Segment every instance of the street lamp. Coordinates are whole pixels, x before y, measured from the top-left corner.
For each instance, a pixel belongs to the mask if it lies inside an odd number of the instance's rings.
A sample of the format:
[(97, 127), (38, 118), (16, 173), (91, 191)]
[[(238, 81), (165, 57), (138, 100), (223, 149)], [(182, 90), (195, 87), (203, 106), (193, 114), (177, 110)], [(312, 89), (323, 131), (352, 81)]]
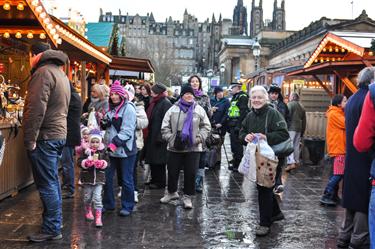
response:
[(255, 71), (257, 71), (259, 67), (259, 59), (261, 51), (261, 46), (257, 40), (256, 38), (255, 41), (253, 44), (252, 48), (254, 57), (255, 57)]
[(207, 70), (207, 76), (209, 79), (209, 89), (211, 89), (211, 79), (213, 75), (213, 71), (214, 70), (211, 69)]
[(224, 81), (224, 75), (225, 69), (226, 71), (225, 65), (223, 62), (220, 66), (221, 78), (222, 81)]

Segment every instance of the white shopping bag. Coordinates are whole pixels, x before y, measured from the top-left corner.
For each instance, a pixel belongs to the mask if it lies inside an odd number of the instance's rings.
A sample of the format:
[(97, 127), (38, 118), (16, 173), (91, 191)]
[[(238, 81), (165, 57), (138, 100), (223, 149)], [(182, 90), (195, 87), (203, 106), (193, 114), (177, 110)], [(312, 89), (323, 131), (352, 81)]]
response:
[(274, 152), (272, 148), (268, 145), (267, 141), (266, 141), (262, 139), (259, 141), (260, 154), (265, 157), (271, 160), (275, 160), (276, 157)]
[(255, 154), (257, 145), (253, 143), (248, 143), (245, 150), (244, 155), (239, 166), (238, 171), (246, 177), (252, 182), (256, 182), (256, 159)]
[(96, 114), (94, 110), (92, 110), (89, 114), (88, 119), (87, 126), (90, 130), (95, 129), (99, 129), (99, 126), (97, 122), (96, 115), (94, 114)]

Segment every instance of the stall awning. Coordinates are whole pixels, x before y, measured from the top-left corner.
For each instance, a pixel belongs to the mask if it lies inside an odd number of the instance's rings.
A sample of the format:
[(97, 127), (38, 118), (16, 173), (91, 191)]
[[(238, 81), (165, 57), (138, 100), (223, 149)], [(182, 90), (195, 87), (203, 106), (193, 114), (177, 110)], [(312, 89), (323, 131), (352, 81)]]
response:
[(112, 61), (109, 66), (109, 68), (115, 70), (120, 71), (118, 70), (127, 71), (139, 72), (150, 73), (154, 73), (155, 71), (150, 60), (146, 59), (135, 58), (129, 57), (112, 57)]
[(77, 55), (72, 59), (92, 61), (93, 58), (107, 65), (109, 65), (112, 60), (110, 55), (106, 53), (96, 46), (90, 42), (73, 29), (54, 16), (51, 17), (58, 33), (61, 37), (63, 41), (59, 47), (64, 50)]

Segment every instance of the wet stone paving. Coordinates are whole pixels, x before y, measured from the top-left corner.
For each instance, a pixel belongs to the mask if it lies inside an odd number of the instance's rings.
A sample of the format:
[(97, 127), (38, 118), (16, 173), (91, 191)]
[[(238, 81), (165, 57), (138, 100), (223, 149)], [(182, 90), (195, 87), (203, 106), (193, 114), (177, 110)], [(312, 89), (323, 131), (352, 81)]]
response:
[[(104, 226), (100, 229), (85, 221), (82, 198), (81, 194), (82, 190), (78, 188), (74, 199), (63, 199), (63, 240), (36, 244), (30, 243), (25, 239), (27, 235), (38, 231), (41, 217), (42, 209), (38, 194), (34, 186), (21, 191), (13, 198), (9, 198), (0, 202), (0, 248), (113, 248), (244, 248), (275, 249), (302, 249), (336, 248), (336, 239), (344, 213), (342, 207), (328, 207), (320, 206), (319, 199), (329, 176), (331, 168), (322, 161), (319, 165), (312, 165), (307, 163), (292, 173), (284, 173), (283, 177), (285, 188), (284, 193), (280, 197), (280, 206), (285, 216), (284, 220), (276, 222), (272, 225), (270, 235), (258, 239), (254, 234), (258, 219), (257, 191), (253, 183), (247, 181), (238, 173), (233, 173), (227, 169), (224, 150), (220, 169), (206, 171), (203, 194), (197, 194), (194, 198), (192, 211), (183, 209), (181, 201), (176, 201), (170, 204), (160, 204), (159, 200), (163, 195), (163, 190), (151, 190), (146, 187), (140, 190), (139, 201), (133, 214), (129, 217), (119, 217), (116, 212), (105, 213), (103, 219)], [(230, 146), (226, 143), (226, 151), (230, 152)]]

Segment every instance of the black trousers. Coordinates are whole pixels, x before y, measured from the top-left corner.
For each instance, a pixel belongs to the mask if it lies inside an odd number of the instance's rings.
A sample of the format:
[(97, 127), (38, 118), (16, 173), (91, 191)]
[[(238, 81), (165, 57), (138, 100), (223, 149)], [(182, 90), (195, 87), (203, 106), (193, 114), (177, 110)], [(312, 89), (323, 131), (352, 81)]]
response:
[(234, 168), (238, 168), (239, 165), (243, 156), (243, 145), (239, 138), (239, 130), (234, 127), (230, 127), (230, 137), (231, 149), (233, 156), (233, 161), (234, 159), (233, 166)]
[(272, 223), (271, 218), (279, 214), (281, 211), (278, 204), (277, 200), (273, 192), (273, 188), (261, 187), (263, 186), (257, 185), (258, 193), (259, 210), (260, 216), (260, 225), (263, 226), (270, 227)]
[(184, 153), (168, 152), (168, 160), (167, 164), (168, 168), (168, 192), (173, 193), (177, 191), (178, 185), (179, 175), (181, 168), (184, 172), (184, 194), (189, 195), (195, 195), (195, 182), (196, 172), (199, 166), (200, 154), (199, 152), (188, 152)]
[(164, 188), (166, 184), (166, 165), (164, 164), (150, 164), (151, 174), (151, 183), (156, 185), (160, 187), (160, 188)]
[(284, 158), (278, 158), (279, 161), (276, 169), (275, 183), (275, 187), (280, 186), (278, 185), (282, 185), (282, 168), (284, 167), (286, 160), (286, 158), (282, 157)]

